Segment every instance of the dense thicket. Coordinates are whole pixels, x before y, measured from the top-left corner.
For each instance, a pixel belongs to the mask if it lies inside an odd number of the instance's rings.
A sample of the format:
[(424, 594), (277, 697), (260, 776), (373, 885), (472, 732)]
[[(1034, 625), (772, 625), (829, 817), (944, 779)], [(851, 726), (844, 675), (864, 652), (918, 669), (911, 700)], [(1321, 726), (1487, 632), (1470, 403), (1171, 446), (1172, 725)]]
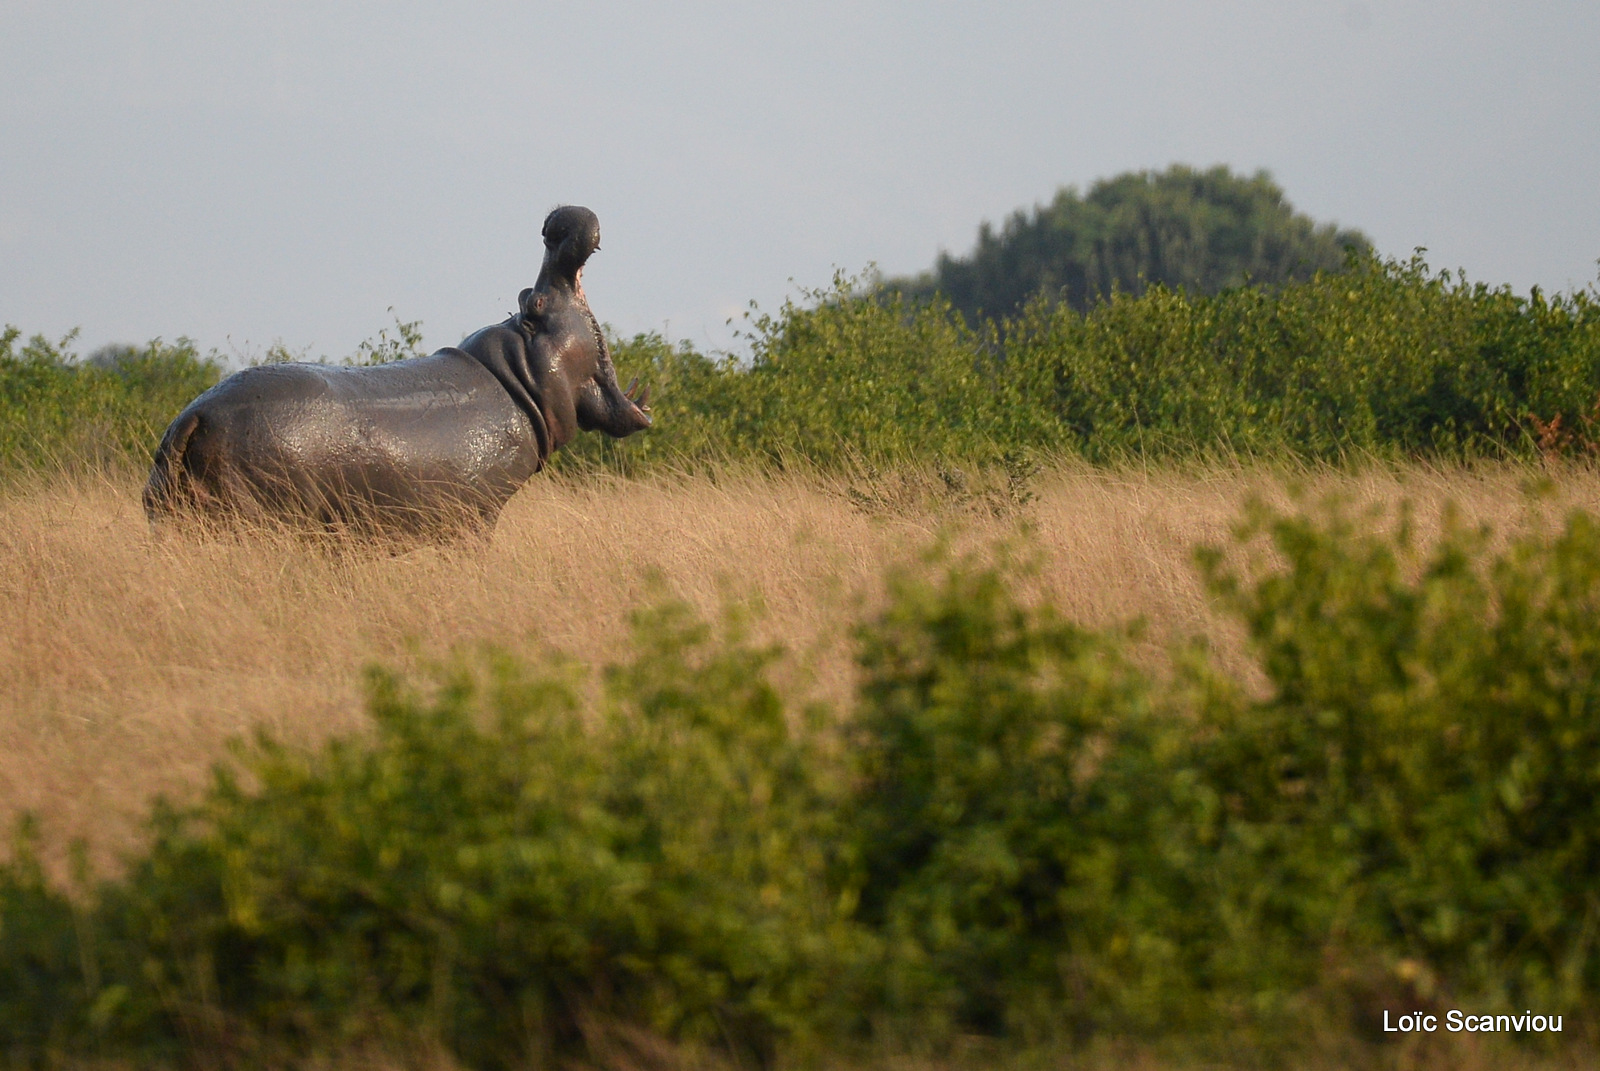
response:
[(1013, 316), (1035, 297), (1069, 304), (1081, 313), (1116, 292), (1136, 295), (1155, 285), (1207, 295), (1250, 283), (1272, 286), (1309, 279), (1316, 271), (1339, 271), (1350, 252), (1368, 254), (1371, 244), (1360, 232), (1319, 224), (1295, 211), (1265, 171), (1246, 179), (1221, 165), (1205, 171), (1175, 164), (1166, 171), (1129, 173), (1096, 182), (1085, 196), (1072, 187), (1060, 189), (1050, 204), (1015, 212), (997, 233), (987, 221), (980, 228), (976, 247), (964, 258), (941, 253), (933, 270), (913, 279), (893, 280), (884, 285), (921, 301), (941, 293), (970, 323)]
[[(648, 334), (615, 344), (617, 366), (652, 386), (655, 427), (619, 443), (585, 434), (557, 457), (557, 464), (599, 464), (627, 471), (736, 462), (762, 466), (921, 463), (984, 464), (1041, 452), (1107, 459), (1261, 455), (1335, 459), (1353, 455), (1458, 456), (1594, 450), (1600, 441), (1600, 302), (1593, 291), (1525, 296), (1429, 269), (1420, 257), (1399, 261), (1367, 257), (1347, 269), (1270, 289), (1238, 287), (1209, 296), (1157, 286), (1100, 303), (1087, 312), (1038, 299), (1003, 324), (971, 327), (940, 299), (923, 306), (864, 292), (848, 277), (751, 320), (747, 355), (713, 357)], [(219, 372), (184, 343), (127, 351), (109, 368), (75, 360), (64, 349), (37, 338), (18, 351), (10, 328), (0, 341), (0, 466), (7, 472), (81, 458), (121, 457), (145, 466), (164, 425)], [(351, 361), (373, 363), (417, 352), (417, 324), (400, 324), (401, 336), (366, 345)]]
[(1300, 1044), (1381, 1034), (1383, 1010), (1561, 1015), (1563, 1044), (1590, 1037), (1600, 997), (1600, 913), (1600, 523), (1582, 512), (1488, 553), (1486, 534), (1449, 525), (1436, 546), (1418, 549), (1384, 523), (1332, 513), (1254, 516), (1241, 532), (1257, 551), (1204, 557), (1212, 590), (1251, 636), (1259, 677), (1227, 677), (1197, 647), (1165, 684), (1130, 666), (1121, 633), (1091, 633), (1015, 596), (1016, 571), (935, 557), (889, 578), (885, 600), (854, 632), (861, 683), (850, 712), (808, 706), (777, 683), (776, 652), (750, 645), (735, 620), (718, 632), (670, 602), (638, 615), (634, 655), (607, 671), (596, 708), (574, 669), (497, 654), (469, 656), (421, 690), (379, 674), (369, 699), (375, 733), (307, 752), (258, 739), (194, 806), (158, 809), (147, 846), (120, 877), (64, 892), (43, 878), (25, 832), (0, 875), (0, 1056), (20, 1066), (53, 1055), (282, 1060), (289, 1054), (372, 1044), (441, 1046), (471, 1066), (529, 1066), (636, 1027), (761, 1058), (810, 1045), (842, 1053), (858, 1042), (930, 1046), (977, 1033), (1021, 1044), (1122, 1036)]
[(970, 327), (939, 300), (922, 306), (860, 294), (847, 279), (752, 322), (750, 360), (717, 360), (647, 335), (617, 346), (618, 365), (656, 385), (657, 427), (618, 445), (585, 437), (569, 456), (631, 467), (732, 458), (780, 464), (796, 458), (827, 466), (852, 461), (985, 461), (1037, 450), (1104, 461), (1128, 456), (1285, 455), (1330, 459), (1369, 453), (1418, 456), (1528, 454), (1538, 449), (1589, 449), (1600, 391), (1600, 303), (1592, 292), (1523, 296), (1429, 269), (1419, 257), (1406, 261), (1359, 259), (1347, 270), (1268, 290), (1240, 287), (1209, 296), (1152, 287), (1139, 296), (1120, 295), (1085, 312), (1039, 300), (1000, 326)]
[(157, 339), (142, 347), (109, 347), (80, 362), (71, 349), (72, 336), (54, 343), (39, 335), (19, 346), (20, 329), (8, 325), (0, 333), (0, 479), (30, 470), (104, 464), (148, 464), (159, 438), (172, 419), (191, 399), (217, 381), (221, 367), (214, 359), (202, 358), (188, 339), (169, 344)]

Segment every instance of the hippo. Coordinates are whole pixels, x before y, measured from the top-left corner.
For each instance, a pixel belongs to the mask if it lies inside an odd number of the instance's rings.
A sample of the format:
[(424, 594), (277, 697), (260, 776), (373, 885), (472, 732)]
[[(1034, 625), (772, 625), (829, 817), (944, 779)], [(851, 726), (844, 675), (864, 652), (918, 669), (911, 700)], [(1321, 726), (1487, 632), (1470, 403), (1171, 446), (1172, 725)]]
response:
[(143, 497), (151, 523), (179, 515), (263, 516), (338, 528), (424, 531), (457, 524), (490, 530), (510, 497), (580, 430), (598, 430), (619, 438), (651, 426), (648, 393), (620, 389), (607, 344), (581, 287), (582, 268), (599, 245), (599, 219), (587, 208), (563, 205), (550, 213), (543, 225), (544, 261), (534, 286), (521, 291), (516, 314), (434, 354), (366, 368), (297, 363), (256, 366), (233, 375), (196, 398), (174, 419), (161, 440)]

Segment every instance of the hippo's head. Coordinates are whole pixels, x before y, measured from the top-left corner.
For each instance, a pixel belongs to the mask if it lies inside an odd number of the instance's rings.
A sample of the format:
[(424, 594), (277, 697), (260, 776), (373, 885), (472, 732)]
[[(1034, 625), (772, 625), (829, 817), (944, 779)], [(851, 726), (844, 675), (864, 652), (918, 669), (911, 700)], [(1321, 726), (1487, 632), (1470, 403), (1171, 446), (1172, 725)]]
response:
[[(545, 248), (543, 264), (536, 284), (519, 294), (520, 319), (531, 337), (548, 331), (573, 311), (579, 314), (587, 336), (592, 339), (593, 371), (584, 382), (574, 382), (577, 423), (584, 430), (601, 429), (618, 438), (650, 426), (648, 388), (637, 397), (632, 396), (637, 380), (624, 390), (619, 387), (604, 333), (589, 306), (581, 284), (582, 270), (590, 255), (600, 247), (599, 217), (587, 208), (569, 205), (556, 208), (546, 218), (542, 231)], [(566, 368), (582, 367), (581, 363)]]
[(549, 213), (544, 222), (542, 233), (546, 250), (545, 263), (548, 283), (560, 286), (565, 285), (581, 293), (581, 272), (589, 256), (599, 248), (600, 234), (598, 217), (589, 209), (578, 206), (561, 206)]

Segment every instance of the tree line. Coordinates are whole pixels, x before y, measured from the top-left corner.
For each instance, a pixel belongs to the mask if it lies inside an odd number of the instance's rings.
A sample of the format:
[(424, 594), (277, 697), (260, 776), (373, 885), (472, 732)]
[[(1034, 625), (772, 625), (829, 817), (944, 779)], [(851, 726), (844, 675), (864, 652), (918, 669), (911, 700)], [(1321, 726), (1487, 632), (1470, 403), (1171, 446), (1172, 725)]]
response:
[(1250, 283), (1272, 286), (1309, 280), (1317, 271), (1338, 271), (1351, 253), (1370, 254), (1372, 243), (1359, 231), (1316, 222), (1293, 209), (1267, 171), (1245, 178), (1220, 165), (1203, 171), (1179, 164), (1162, 171), (1130, 172), (1095, 182), (1084, 196), (1071, 186), (1060, 189), (1049, 204), (1014, 212), (997, 231), (987, 220), (980, 227), (975, 249), (961, 258), (942, 252), (933, 268), (915, 277), (890, 280), (885, 287), (922, 302), (940, 293), (970, 322), (1012, 316), (1037, 295), (1069, 305), (1081, 313), (1117, 292), (1136, 295), (1155, 285), (1207, 295)]

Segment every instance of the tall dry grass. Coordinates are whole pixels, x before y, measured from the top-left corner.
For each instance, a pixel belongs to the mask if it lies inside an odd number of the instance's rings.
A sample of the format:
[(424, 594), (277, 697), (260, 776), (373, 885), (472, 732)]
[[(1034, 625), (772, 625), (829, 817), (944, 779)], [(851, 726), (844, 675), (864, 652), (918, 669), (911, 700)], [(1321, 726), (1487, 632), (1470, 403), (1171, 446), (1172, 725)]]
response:
[[(413, 672), (457, 647), (489, 642), (525, 651), (552, 648), (597, 666), (622, 655), (630, 609), (671, 592), (711, 615), (730, 597), (757, 601), (764, 609), (757, 632), (797, 652), (791, 684), (843, 702), (852, 688), (847, 626), (872, 599), (886, 567), (911, 560), (942, 531), (967, 548), (988, 548), (1026, 528), (1039, 561), (1036, 590), (1083, 624), (1113, 625), (1141, 616), (1149, 625), (1137, 652), (1156, 673), (1173, 641), (1204, 631), (1236, 669), (1247, 661), (1236, 631), (1213, 615), (1190, 562), (1195, 544), (1222, 542), (1252, 495), (1285, 504), (1295, 483), (1313, 497), (1336, 493), (1357, 509), (1411, 500), (1424, 538), (1448, 502), (1504, 533), (1529, 522), (1530, 510), (1600, 509), (1600, 473), (1583, 467), (1553, 472), (1522, 466), (1447, 467), (1371, 465), (1345, 471), (1236, 467), (1112, 471), (1062, 464), (1036, 477), (1027, 496), (955, 486), (931, 473), (894, 473), (869, 485), (839, 477), (540, 477), (516, 496), (487, 542), (405, 548), (332, 543), (275, 532), (197, 535), (151, 532), (141, 511), (134, 478), (107, 476), (32, 486), (0, 498), (0, 823), (27, 809), (42, 817), (51, 845), (84, 836), (102, 867), (134, 843), (150, 796), (192, 792), (234, 738), (259, 725), (288, 740), (309, 741), (362, 726), (362, 669), (373, 662)], [(1530, 506), (1529, 486), (1547, 484), (1539, 504)]]

